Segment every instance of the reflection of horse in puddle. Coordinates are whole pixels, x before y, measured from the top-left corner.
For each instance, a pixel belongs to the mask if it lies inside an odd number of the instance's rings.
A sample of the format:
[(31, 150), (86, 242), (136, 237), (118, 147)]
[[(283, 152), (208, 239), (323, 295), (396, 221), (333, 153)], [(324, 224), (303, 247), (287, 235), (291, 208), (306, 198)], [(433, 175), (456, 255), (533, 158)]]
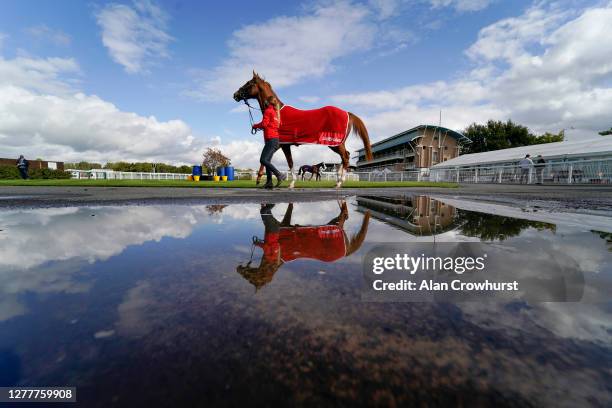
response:
[(346, 201), (339, 202), (340, 214), (324, 225), (310, 226), (292, 225), (291, 220), (293, 209), (293, 203), (289, 204), (282, 221), (278, 221), (271, 212), (275, 204), (262, 205), (260, 212), (265, 228), (264, 241), (253, 236), (253, 244), (263, 249), (263, 254), (259, 266), (253, 268), (250, 261), (245, 265), (239, 265), (236, 271), (258, 289), (271, 282), (276, 272), (284, 263), (303, 258), (307, 258), (327, 262), (334, 262), (357, 251), (363, 243), (368, 229), (370, 214), (365, 212), (359, 231), (349, 238), (344, 230), (344, 224), (348, 217), (348, 209)]

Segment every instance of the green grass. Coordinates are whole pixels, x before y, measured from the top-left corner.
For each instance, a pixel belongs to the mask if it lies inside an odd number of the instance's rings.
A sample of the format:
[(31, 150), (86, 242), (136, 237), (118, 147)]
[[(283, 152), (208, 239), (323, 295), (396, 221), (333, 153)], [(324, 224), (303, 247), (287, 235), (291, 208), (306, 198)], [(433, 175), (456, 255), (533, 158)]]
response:
[[(101, 187), (173, 187), (196, 188), (256, 188), (255, 182), (250, 180), (239, 180), (224, 182), (203, 181), (197, 182), (182, 180), (98, 180), (76, 179), (47, 179), (23, 180), (17, 179), (15, 180), (0, 180), (0, 186), (58, 186)], [(410, 187), (434, 187), (451, 188), (458, 187), (457, 183), (415, 182), (411, 181), (401, 182), (377, 182), (355, 181), (348, 181), (342, 186), (348, 188), (371, 188)], [(296, 181), (296, 188), (333, 188), (336, 182), (330, 181)], [(284, 182), (282, 186), (287, 187), (289, 182)]]

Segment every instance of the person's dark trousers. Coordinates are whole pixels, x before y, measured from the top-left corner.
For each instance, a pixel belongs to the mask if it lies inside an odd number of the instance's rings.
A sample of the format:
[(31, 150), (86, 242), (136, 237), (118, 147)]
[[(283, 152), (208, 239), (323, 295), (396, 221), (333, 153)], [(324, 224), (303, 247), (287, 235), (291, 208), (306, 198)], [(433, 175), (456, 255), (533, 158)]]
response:
[(542, 168), (537, 168), (536, 171), (536, 184), (542, 184), (543, 182), (543, 173), (544, 169)]
[(262, 220), (264, 224), (266, 233), (274, 233), (279, 231), (281, 225), (278, 220), (275, 219), (271, 211), (275, 204), (267, 204), (262, 206), (260, 210), (260, 215)]
[(265, 166), (266, 170), (266, 176), (267, 178), (266, 185), (272, 185), (272, 174), (274, 174), (277, 178), (281, 179), (281, 174), (279, 170), (273, 165), (271, 161), (274, 154), (279, 148), (279, 139), (277, 138), (266, 140), (260, 159), (260, 163)]
[(28, 172), (26, 168), (21, 167), (17, 168), (19, 169), (20, 177), (23, 179), (27, 179), (28, 177)]

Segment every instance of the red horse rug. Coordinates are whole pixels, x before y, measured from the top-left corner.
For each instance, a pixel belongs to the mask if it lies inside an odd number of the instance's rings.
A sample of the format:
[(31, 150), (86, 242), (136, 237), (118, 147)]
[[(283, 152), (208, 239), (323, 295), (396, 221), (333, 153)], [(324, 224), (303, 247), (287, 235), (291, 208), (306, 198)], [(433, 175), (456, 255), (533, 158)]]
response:
[(318, 144), (330, 146), (337, 146), (343, 143), (347, 136), (347, 130), (349, 118), (348, 112), (333, 106), (328, 106), (317, 109), (307, 110), (301, 110), (285, 104), (280, 110), (281, 118), (281, 122), (279, 130), (280, 142), (282, 144), (294, 143), (297, 144)]
[(264, 257), (270, 262), (274, 263), (278, 259), (280, 251), (280, 258), (284, 262), (292, 261), (296, 259), (307, 258), (313, 259), (325, 262), (333, 262), (345, 256), (347, 252), (345, 232), (339, 226), (333, 225), (323, 225), (319, 226), (303, 226), (281, 227), (279, 232), (266, 233), (264, 241), (255, 243), (256, 246), (261, 247), (264, 251)]

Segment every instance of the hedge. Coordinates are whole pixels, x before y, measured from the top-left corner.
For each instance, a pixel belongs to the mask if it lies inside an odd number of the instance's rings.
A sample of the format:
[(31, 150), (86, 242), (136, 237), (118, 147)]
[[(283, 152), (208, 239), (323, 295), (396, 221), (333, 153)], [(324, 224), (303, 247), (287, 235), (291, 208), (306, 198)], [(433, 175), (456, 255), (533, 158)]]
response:
[[(71, 173), (59, 170), (46, 169), (31, 169), (28, 173), (29, 178), (36, 179), (71, 179)], [(18, 170), (16, 166), (0, 166), (0, 179), (19, 179), (21, 178)]]

